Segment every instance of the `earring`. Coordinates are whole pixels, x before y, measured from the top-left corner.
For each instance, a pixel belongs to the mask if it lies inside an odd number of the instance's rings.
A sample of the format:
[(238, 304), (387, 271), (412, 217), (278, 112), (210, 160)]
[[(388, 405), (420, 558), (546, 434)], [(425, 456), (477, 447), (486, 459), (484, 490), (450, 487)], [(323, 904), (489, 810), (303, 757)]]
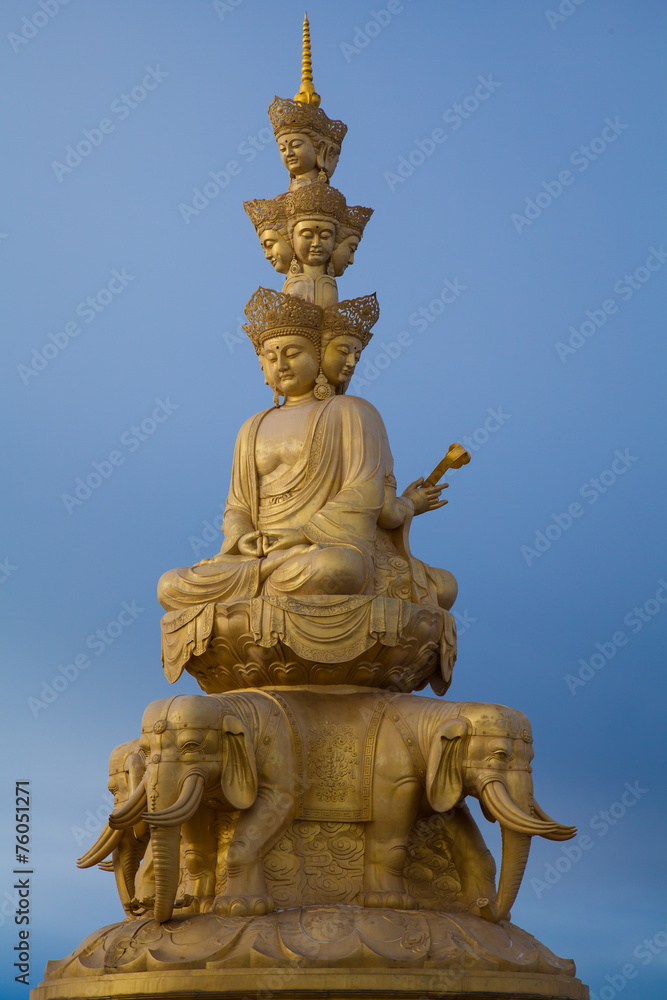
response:
[(332, 386), (331, 386), (321, 368), (315, 382), (314, 393), (315, 397), (319, 400), (324, 400), (333, 395), (334, 391)]
[(321, 167), (318, 174), (318, 181), (325, 184), (329, 182), (329, 178), (327, 172)]
[(301, 273), (301, 266), (296, 257), (297, 256), (293, 256), (289, 269), (289, 273), (292, 275), (297, 275)]
[(273, 401), (274, 407), (279, 408), (280, 406), (280, 397), (277, 391), (274, 389), (273, 397)]

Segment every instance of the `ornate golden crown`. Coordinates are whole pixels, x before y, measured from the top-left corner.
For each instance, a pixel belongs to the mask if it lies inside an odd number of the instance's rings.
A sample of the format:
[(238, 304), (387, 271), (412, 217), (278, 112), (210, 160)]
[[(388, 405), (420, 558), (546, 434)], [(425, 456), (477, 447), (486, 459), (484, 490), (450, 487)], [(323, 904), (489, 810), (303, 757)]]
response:
[(243, 325), (243, 329), (249, 337), (258, 355), (265, 340), (274, 336), (297, 335), (308, 338), (319, 348), (321, 344), (321, 334), (320, 325), (322, 309), (318, 306), (291, 295), (264, 288), (260, 286), (253, 295), (246, 306), (245, 313), (248, 323)]
[(365, 349), (372, 336), (372, 329), (379, 317), (379, 306), (375, 292), (373, 294), (332, 304), (324, 308), (322, 318), (323, 335), (322, 340), (324, 345), (337, 336), (348, 334), (360, 338)]
[(327, 184), (320, 182), (314, 182), (286, 194), (282, 201), (286, 218), (290, 227), (300, 218), (313, 218), (322, 216), (340, 223), (345, 219), (347, 209), (345, 199), (341, 192)]
[(329, 119), (323, 110), (313, 105), (287, 99), (282, 99), (276, 96), (268, 109), (268, 114), (276, 140), (283, 134), (293, 132), (313, 132), (325, 139), (332, 141), (339, 149), (347, 131), (347, 126), (341, 121)]
[(348, 206), (341, 221), (344, 226), (351, 230), (361, 238), (363, 234), (365, 227), (373, 213), (373, 209), (367, 208), (360, 206)]
[(286, 230), (286, 219), (283, 197), (271, 199), (256, 199), (244, 202), (243, 206), (258, 234), (268, 228), (276, 228), (280, 230)]

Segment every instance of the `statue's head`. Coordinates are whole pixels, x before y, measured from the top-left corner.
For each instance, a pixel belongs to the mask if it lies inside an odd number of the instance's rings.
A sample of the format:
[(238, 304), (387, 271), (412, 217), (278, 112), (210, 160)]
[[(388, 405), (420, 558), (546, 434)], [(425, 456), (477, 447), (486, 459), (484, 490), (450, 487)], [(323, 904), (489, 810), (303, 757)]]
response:
[(274, 199), (255, 199), (244, 203), (244, 208), (255, 228), (266, 258), (279, 273), (287, 274), (293, 251), (287, 230), (287, 223), (282, 198)]
[(304, 182), (321, 180), (327, 183), (334, 171), (340, 154), (341, 145), (348, 127), (341, 122), (329, 119), (322, 109), (311, 104), (276, 97), (270, 106), (268, 112), (283, 163), (289, 172), (291, 181)]
[(326, 307), (322, 313), (321, 365), (323, 373), (338, 395), (345, 392), (359, 360), (361, 352), (368, 344), (372, 335), (371, 329), (379, 317), (379, 308), (375, 294), (344, 301)]
[(296, 221), (292, 230), (292, 243), (295, 257), (302, 264), (326, 267), (332, 255), (334, 248), (337, 228), (336, 223), (325, 218), (314, 218)]
[(248, 321), (244, 328), (254, 346), (267, 381), (276, 395), (301, 396), (313, 389), (317, 398), (326, 398), (334, 392), (343, 393), (353, 373), (361, 352), (372, 336), (371, 329), (379, 317), (379, 308), (375, 294), (330, 305), (324, 309), (291, 295), (259, 287), (248, 303), (245, 312)]
[(288, 241), (285, 234), (276, 229), (267, 228), (259, 234), (260, 241), (264, 251), (265, 257), (271, 264), (277, 272), (284, 274), (288, 272), (293, 253), (292, 247)]
[(302, 265), (319, 266), (324, 270), (331, 259), (341, 222), (346, 212), (346, 205), (344, 196), (334, 188), (326, 184), (317, 182), (290, 192), (282, 200), (282, 208), (285, 214), (287, 228), (297, 261)]
[(347, 267), (354, 262), (354, 255), (357, 249), (367, 223), (374, 211), (360, 206), (347, 206), (342, 216), (337, 235), (336, 245), (331, 259), (335, 277), (342, 275)]

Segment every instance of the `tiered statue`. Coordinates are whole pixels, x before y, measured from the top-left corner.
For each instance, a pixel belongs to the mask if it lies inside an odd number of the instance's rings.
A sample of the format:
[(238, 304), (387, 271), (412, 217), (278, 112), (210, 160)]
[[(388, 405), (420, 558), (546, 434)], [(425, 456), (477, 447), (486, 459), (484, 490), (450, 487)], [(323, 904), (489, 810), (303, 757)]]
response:
[[(552, 820), (533, 798), (531, 728), (523, 713), (500, 705), (444, 701), (455, 660), (455, 577), (412, 556), (408, 538), (412, 517), (442, 508), (443, 472), (466, 464), (471, 456), (454, 444), (430, 476), (415, 480), (398, 496), (387, 432), (374, 406), (345, 392), (379, 315), (375, 294), (339, 302), (337, 280), (351, 263), (372, 210), (352, 205), (330, 184), (347, 126), (326, 116), (313, 87), (308, 23), (305, 19), (302, 88), (293, 100), (275, 98), (268, 112), (290, 184), (287, 193), (244, 203), (268, 260), (286, 279), (282, 292), (260, 287), (247, 302), (245, 328), (273, 395), (273, 405), (245, 421), (238, 433), (219, 555), (161, 576), (163, 670), (172, 683), (187, 669), (205, 693), (163, 698), (147, 706), (139, 735), (111, 751), (109, 785), (116, 803), (102, 834), (77, 864), (113, 870), (125, 919), (91, 934), (68, 958), (48, 963), (46, 978), (32, 998), (280, 995), (374, 996), (587, 997), (572, 965), (509, 922), (533, 835), (565, 841), (577, 832)], [(478, 798), (485, 820), (500, 823), (503, 841), (500, 874), (468, 807), (466, 797)], [(428, 684), (439, 698), (415, 695)]]

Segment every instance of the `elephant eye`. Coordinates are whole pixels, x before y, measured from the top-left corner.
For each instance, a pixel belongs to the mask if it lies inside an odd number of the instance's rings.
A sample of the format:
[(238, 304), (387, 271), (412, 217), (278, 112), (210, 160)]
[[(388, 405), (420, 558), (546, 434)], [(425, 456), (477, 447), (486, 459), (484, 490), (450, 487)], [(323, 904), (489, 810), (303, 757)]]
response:
[(492, 752), (492, 756), (500, 760), (508, 760), (510, 756), (507, 751), (501, 749), (497, 749)]

